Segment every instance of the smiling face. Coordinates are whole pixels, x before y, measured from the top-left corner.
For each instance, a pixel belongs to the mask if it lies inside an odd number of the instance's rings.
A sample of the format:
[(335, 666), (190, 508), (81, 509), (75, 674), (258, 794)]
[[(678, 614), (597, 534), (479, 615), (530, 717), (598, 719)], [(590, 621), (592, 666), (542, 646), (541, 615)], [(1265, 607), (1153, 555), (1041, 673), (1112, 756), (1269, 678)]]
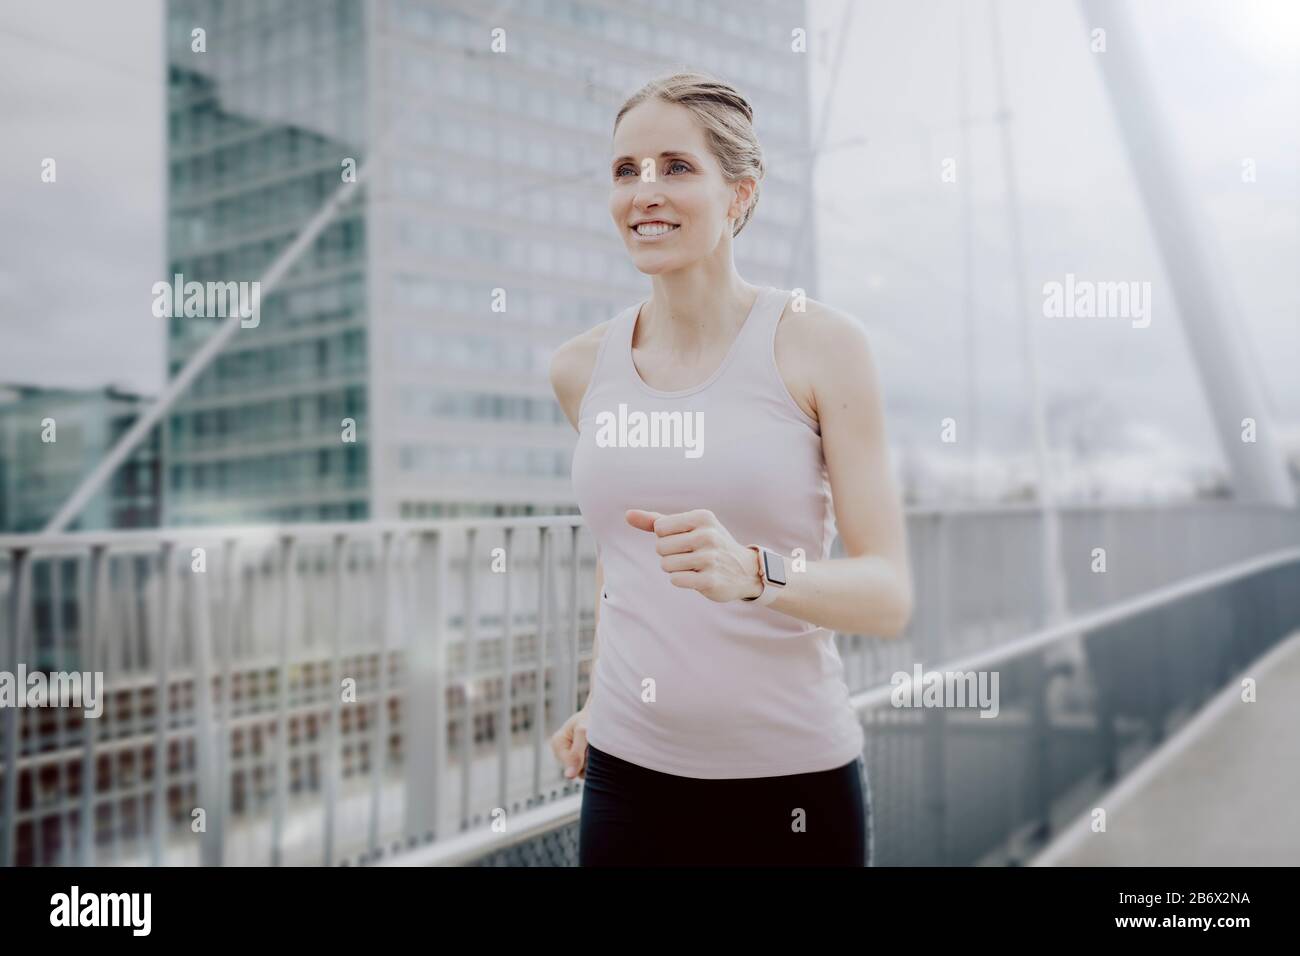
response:
[[(629, 110), (618, 124), (612, 146), (610, 213), (638, 270), (650, 275), (671, 271), (713, 254), (732, 234), (732, 221), (740, 215), (752, 189), (752, 179), (728, 184), (698, 122), (688, 108), (651, 97)], [(653, 169), (653, 181), (642, 178), (645, 169)]]

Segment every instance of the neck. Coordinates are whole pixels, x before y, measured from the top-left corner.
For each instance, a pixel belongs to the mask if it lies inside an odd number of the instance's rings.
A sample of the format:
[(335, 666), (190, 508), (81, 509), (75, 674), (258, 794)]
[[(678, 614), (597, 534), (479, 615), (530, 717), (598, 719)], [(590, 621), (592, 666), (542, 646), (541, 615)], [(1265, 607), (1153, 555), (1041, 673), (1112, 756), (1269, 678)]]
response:
[(687, 356), (709, 350), (713, 346), (731, 342), (745, 321), (761, 288), (747, 283), (733, 269), (729, 274), (717, 277), (697, 272), (689, 274), (683, 271), (653, 277), (651, 299), (642, 307), (632, 346)]

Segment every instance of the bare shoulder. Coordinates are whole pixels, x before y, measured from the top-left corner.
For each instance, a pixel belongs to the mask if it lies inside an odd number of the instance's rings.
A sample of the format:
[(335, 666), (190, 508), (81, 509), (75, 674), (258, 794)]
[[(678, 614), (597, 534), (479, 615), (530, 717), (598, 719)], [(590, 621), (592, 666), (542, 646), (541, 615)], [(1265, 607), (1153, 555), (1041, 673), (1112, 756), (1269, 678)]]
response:
[(796, 299), (791, 296), (777, 326), (775, 349), (778, 369), (792, 397), (803, 411), (815, 420), (821, 420), (818, 408), (819, 394), (823, 399), (836, 382), (855, 375), (861, 376), (868, 373), (869, 342), (864, 326), (857, 318), (841, 310), (811, 298)]
[(556, 348), (550, 359), (549, 374), (551, 385), (557, 399), (574, 428), (578, 429), (577, 414), (591, 379), (600, 345), (613, 320), (609, 319), (569, 339)]

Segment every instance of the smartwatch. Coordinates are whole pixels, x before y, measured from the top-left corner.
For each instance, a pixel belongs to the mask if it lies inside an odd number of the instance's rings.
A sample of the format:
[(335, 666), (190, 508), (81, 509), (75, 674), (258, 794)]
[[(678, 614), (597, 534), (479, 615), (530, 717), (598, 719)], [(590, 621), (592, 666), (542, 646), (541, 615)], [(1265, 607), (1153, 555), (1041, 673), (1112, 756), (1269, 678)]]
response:
[(758, 553), (759, 559), (760, 578), (763, 588), (757, 597), (742, 599), (761, 605), (770, 604), (787, 584), (786, 569), (786, 562), (783, 555), (761, 546), (752, 544), (747, 546)]

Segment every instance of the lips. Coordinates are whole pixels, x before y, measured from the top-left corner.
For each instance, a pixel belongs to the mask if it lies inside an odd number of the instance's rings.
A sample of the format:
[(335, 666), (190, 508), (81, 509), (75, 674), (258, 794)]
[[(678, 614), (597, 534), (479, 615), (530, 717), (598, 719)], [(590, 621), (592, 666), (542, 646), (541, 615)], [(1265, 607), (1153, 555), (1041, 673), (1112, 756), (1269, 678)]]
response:
[(671, 234), (680, 228), (679, 224), (656, 220), (651, 220), (638, 223), (630, 227), (634, 235), (641, 239), (657, 239)]

